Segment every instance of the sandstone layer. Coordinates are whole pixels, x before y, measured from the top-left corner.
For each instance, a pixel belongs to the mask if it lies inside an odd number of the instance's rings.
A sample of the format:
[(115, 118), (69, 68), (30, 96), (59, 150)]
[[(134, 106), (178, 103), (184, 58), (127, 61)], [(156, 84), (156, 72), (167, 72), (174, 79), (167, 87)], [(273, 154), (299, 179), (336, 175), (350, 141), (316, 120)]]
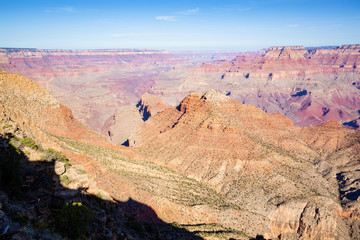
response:
[(344, 127), (355, 129), (359, 128), (357, 122), (360, 115), (360, 94), (358, 84), (360, 77), (359, 67), (360, 57), (360, 45), (345, 45), (332, 48), (317, 48), (307, 49), (303, 47), (271, 47), (263, 52), (242, 54), (230, 61), (226, 60), (209, 63), (204, 63), (198, 67), (179, 70), (175, 69), (157, 76), (155, 83), (150, 92), (162, 98), (165, 103), (176, 105), (190, 92), (195, 91), (204, 92), (212, 88), (230, 96), (237, 101), (259, 107), (269, 113), (280, 113), (290, 118), (297, 126), (307, 126), (316, 125), (330, 120), (334, 120), (344, 123)]

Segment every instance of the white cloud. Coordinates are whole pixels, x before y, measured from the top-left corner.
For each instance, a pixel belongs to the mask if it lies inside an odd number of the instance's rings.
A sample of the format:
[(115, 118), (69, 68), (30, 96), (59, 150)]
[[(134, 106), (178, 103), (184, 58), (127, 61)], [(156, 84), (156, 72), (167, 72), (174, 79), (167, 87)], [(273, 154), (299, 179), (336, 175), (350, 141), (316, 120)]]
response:
[(190, 9), (185, 11), (179, 12), (176, 14), (183, 15), (188, 15), (197, 14), (199, 12), (200, 8), (196, 8), (194, 9)]
[(255, 8), (251, 7), (248, 7), (246, 8), (240, 8), (236, 9), (236, 11), (245, 12), (245, 11), (249, 11)]
[(169, 21), (176, 21), (183, 16), (197, 14), (199, 12), (200, 8), (197, 8), (193, 9), (189, 9), (185, 11), (180, 12), (176, 12), (175, 15), (161, 16), (157, 16), (154, 18), (158, 20)]
[(74, 9), (76, 8), (70, 7), (61, 7), (63, 8), (50, 9), (45, 10), (46, 13), (55, 13), (53, 12), (58, 13), (74, 13), (78, 12)]
[(244, 12), (249, 11), (255, 9), (255, 7), (238, 8), (224, 8), (226, 7), (222, 8), (216, 7), (214, 8), (212, 8), (212, 9), (224, 11), (233, 11)]
[(333, 25), (330, 26), (336, 28), (338, 27), (342, 27), (344, 25), (340, 24), (335, 24)]
[(120, 33), (118, 34), (112, 34), (108, 37), (116, 38), (125, 37), (142, 37), (157, 36), (161, 36), (170, 35), (166, 33)]
[(66, 7), (62, 8), (58, 8), (58, 11), (62, 12), (73, 13), (77, 11), (72, 7)]
[(156, 16), (155, 18), (156, 20), (171, 21), (175, 21), (177, 20), (177, 16)]

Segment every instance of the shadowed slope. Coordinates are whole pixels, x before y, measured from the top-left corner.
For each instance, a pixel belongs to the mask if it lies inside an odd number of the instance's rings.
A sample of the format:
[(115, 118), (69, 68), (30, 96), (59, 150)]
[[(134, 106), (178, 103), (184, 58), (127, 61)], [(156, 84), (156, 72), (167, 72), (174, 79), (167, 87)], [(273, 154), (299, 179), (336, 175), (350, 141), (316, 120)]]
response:
[[(78, 239), (86, 237), (88, 239), (196, 239), (203, 239), (183, 229), (166, 223), (160, 219), (152, 208), (131, 198), (126, 201), (118, 201), (103, 194), (91, 195), (82, 187), (71, 187), (76, 181), (72, 172), (80, 166), (71, 164), (63, 165), (61, 159), (57, 158), (51, 160), (35, 158), (45, 153), (39, 146), (31, 148), (18, 142), (14, 136), (3, 130), (0, 133), (0, 196), (1, 212), (0, 239), (61, 239), (65, 237), (72, 239)], [(76, 177), (85, 179), (86, 172), (79, 172)], [(82, 186), (89, 183), (82, 179)], [(18, 128), (17, 132), (22, 131)]]

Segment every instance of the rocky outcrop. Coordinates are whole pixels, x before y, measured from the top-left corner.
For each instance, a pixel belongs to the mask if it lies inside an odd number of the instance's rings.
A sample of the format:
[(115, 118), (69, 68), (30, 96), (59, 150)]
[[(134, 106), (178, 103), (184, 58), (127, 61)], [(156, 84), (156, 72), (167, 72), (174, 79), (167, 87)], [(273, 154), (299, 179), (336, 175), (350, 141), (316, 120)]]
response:
[(117, 144), (121, 144), (128, 145), (127, 140), (130, 136), (134, 133), (135, 129), (141, 125), (151, 117), (156, 115), (158, 113), (163, 111), (168, 107), (162, 102), (160, 98), (148, 94), (144, 94), (139, 101), (136, 107), (131, 105), (118, 107), (114, 115), (109, 118), (101, 129), (101, 131), (112, 143)]
[(136, 105), (141, 115), (143, 120), (145, 121), (151, 117), (156, 115), (157, 113), (162, 112), (167, 108), (168, 108), (168, 106), (164, 104), (160, 98), (149, 94), (145, 93), (140, 99), (137, 105)]
[(288, 61), (294, 60), (298, 60), (305, 59), (305, 53), (307, 53), (307, 50), (302, 46), (295, 46), (293, 47), (270, 47), (265, 53), (264, 57), (270, 59), (278, 59), (278, 60), (283, 59), (290, 60)]
[(341, 210), (340, 204), (319, 197), (309, 202), (305, 201), (298, 201), (288, 202), (280, 205), (274, 211), (270, 213), (269, 218), (271, 219), (270, 228), (272, 233), (272, 237), (277, 237), (283, 239), (350, 239), (347, 233), (343, 233), (341, 229), (343, 222), (339, 217)]
[(123, 106), (117, 108), (115, 114), (106, 121), (104, 125), (101, 129), (101, 131), (112, 143), (120, 145), (124, 143), (136, 128), (143, 124), (143, 120), (140, 114), (138, 109), (134, 106)]

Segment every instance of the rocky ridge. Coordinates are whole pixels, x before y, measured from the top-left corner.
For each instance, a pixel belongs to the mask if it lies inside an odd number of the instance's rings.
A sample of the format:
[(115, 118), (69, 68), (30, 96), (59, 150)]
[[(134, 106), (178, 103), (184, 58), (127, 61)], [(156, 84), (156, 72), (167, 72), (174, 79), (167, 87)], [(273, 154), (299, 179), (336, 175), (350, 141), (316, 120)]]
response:
[(22, 48), (2, 48), (0, 51), (0, 63), (10, 63), (9, 59), (16, 58), (40, 58), (52, 56), (72, 56), (74, 55), (79, 56), (83, 56), (104, 55), (102, 56), (111, 55), (124, 55), (145, 54), (157, 54), (157, 53), (161, 54), (168, 53), (167, 51), (133, 49), (110, 49), (88, 50), (75, 50), (53, 49), (44, 49), (26, 48), (20, 49)]
[[(345, 183), (338, 182), (338, 179), (347, 179), (348, 183), (357, 179), (353, 171), (358, 168), (357, 163), (359, 150), (358, 133), (344, 129), (335, 121), (326, 123), (321, 126), (301, 129), (294, 126), (290, 120), (280, 114), (268, 114), (253, 106), (240, 104), (212, 90), (203, 95), (199, 93), (189, 94), (178, 106), (158, 114), (140, 127), (130, 140), (139, 158), (159, 164), (180, 172), (210, 187), (242, 211), (235, 224), (229, 223), (231, 227), (251, 235), (260, 234), (270, 238), (280, 237), (286, 239), (298, 238), (311, 239), (349, 239), (354, 237), (348, 229), (358, 226), (356, 203), (358, 195), (350, 200), (352, 195), (358, 188), (353, 189)], [(346, 169), (351, 169), (347, 175), (352, 178), (344, 178)], [(341, 186), (347, 186), (343, 191)]]

